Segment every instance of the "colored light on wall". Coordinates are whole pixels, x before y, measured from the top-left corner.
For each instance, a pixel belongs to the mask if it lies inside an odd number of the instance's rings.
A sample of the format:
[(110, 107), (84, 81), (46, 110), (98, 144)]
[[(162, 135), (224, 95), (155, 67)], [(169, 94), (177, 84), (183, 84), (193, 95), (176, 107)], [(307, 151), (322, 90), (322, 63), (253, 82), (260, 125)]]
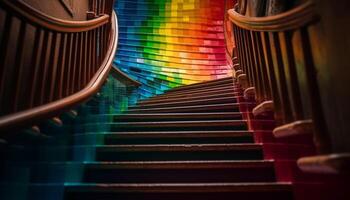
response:
[(231, 76), (232, 72), (226, 60), (225, 38), (223, 29), (225, 9), (225, 0), (136, 0), (132, 1), (124, 0), (118, 0), (115, 5), (115, 9), (118, 15), (119, 31), (119, 42), (117, 54), (114, 62), (119, 68), (143, 84), (140, 89), (141, 98), (146, 98), (163, 92), (174, 87)]

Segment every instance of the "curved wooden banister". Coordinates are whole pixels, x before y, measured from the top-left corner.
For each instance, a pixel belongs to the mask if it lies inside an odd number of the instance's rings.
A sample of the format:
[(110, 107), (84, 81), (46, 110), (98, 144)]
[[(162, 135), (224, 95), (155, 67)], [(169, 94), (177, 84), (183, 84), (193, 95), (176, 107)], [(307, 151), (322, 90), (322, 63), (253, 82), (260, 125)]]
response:
[(36, 26), (40, 26), (44, 27), (53, 31), (62, 32), (82, 32), (92, 30), (105, 24), (109, 22), (110, 15), (104, 14), (95, 19), (90, 20), (86, 21), (72, 21), (59, 19), (45, 14), (31, 7), (22, 1), (4, 0), (0, 0), (0, 4), (1, 4), (9, 10), (11, 10), (18, 14), (28, 22)]
[(310, 0), (300, 6), (286, 12), (277, 15), (264, 17), (249, 17), (239, 14), (234, 8), (228, 11), (230, 19), (236, 25), (244, 29), (255, 31), (266, 31), (264, 32), (272, 31), (270, 32), (285, 31), (295, 29), (302, 26), (306, 25), (312, 22), (317, 19), (317, 15), (315, 13), (315, 9), (314, 5)]
[(242, 73), (239, 75), (238, 80), (244, 89), (250, 88), (254, 88), (255, 99), (258, 105), (254, 111), (261, 111), (263, 107), (266, 107), (266, 102), (270, 102), (270, 108), (263, 110), (269, 112), (274, 111), (276, 121), (279, 127), (275, 129), (274, 133), (276, 137), (286, 137), (291, 135), (295, 135), (308, 133), (313, 135), (317, 148), (319, 152), (326, 153), (330, 151), (330, 142), (324, 117), (317, 74), (317, 63), (316, 57), (312, 51), (312, 47), (313, 28), (318, 21), (318, 17), (316, 12), (314, 2), (308, 1), (295, 8), (277, 15), (264, 17), (249, 17), (241, 15), (234, 8), (228, 11), (230, 19), (232, 23), (239, 64), (239, 69)]
[[(19, 40), (17, 50), (13, 55), (9, 53), (10, 46), (8, 40), (11, 39), (9, 30), (3, 33), (0, 42), (1, 49), (0, 62), (0, 96), (2, 116), (0, 116), (0, 132), (15, 128), (19, 128), (34, 124), (41, 120), (56, 116), (65, 111), (85, 101), (96, 93), (104, 83), (111, 69), (117, 46), (117, 19), (114, 11), (111, 16), (104, 14), (93, 20), (78, 23), (61, 20), (55, 20), (30, 8), (25, 8), (25, 4), (13, 3), (7, 0), (0, 0), (0, 8), (8, 12), (4, 27), (13, 27), (12, 23), (15, 16), (21, 23), (18, 34)], [(27, 46), (27, 40), (21, 39), (27, 37), (26, 23), (35, 24), (36, 28), (33, 33), (34, 46), (31, 52), (20, 50)], [(20, 60), (24, 57), (30, 57), (29, 64)], [(13, 85), (4, 81), (9, 78), (17, 84)], [(33, 82), (27, 82), (24, 77), (28, 77)], [(21, 94), (26, 92), (29, 96), (22, 97)], [(26, 13), (29, 9), (34, 13)], [(14, 65), (10, 60), (15, 59)], [(14, 72), (7, 75), (6, 72)], [(14, 90), (8, 91), (8, 87)], [(31, 14), (34, 16), (27, 17)]]

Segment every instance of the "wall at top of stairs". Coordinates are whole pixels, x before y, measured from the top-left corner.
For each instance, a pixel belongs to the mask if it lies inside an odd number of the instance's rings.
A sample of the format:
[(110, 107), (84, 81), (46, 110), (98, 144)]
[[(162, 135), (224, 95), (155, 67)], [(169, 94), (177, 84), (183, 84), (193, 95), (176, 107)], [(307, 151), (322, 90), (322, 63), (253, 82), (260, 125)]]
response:
[(89, 0), (51, 0), (47, 1), (43, 0), (21, 0), (26, 3), (32, 7), (50, 16), (55, 17), (60, 19), (69, 20), (83, 21), (86, 20), (86, 15), (87, 17), (86, 11), (90, 10), (89, 9)]
[(114, 63), (122, 70), (135, 79), (142, 83), (140, 90), (141, 98), (147, 98), (156, 94), (160, 94), (169, 89), (179, 86), (231, 76), (232, 72), (226, 60), (226, 55), (224, 29), (225, 0), (136, 0), (132, 1), (124, 0), (118, 0), (115, 5), (115, 9), (118, 15), (119, 25), (119, 39), (118, 50)]

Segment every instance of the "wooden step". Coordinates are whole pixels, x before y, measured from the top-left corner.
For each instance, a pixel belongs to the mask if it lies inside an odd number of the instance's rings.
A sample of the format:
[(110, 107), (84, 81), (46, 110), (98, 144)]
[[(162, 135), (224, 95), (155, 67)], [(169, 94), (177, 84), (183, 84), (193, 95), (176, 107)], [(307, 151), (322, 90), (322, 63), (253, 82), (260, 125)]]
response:
[(143, 104), (129, 107), (129, 109), (144, 109), (149, 108), (168, 107), (182, 106), (201, 105), (216, 104), (231, 103), (235, 103), (237, 102), (236, 98), (232, 96), (232, 97), (215, 98), (207, 99), (194, 100), (186, 101), (188, 100), (183, 101), (173, 102), (164, 103), (152, 104), (145, 105)]
[(242, 117), (241, 113), (237, 112), (220, 112), (216, 113), (214, 112), (212, 113), (156, 113), (148, 114), (150, 113), (138, 114), (124, 114), (115, 116), (115, 121), (133, 121), (137, 120), (148, 121), (166, 121), (179, 120), (183, 121), (190, 120), (229, 120), (227, 119), (234, 120), (238, 120), (242, 119)]
[(228, 83), (228, 84), (219, 85), (208, 87), (206, 87), (191, 89), (177, 91), (173, 91), (171, 90), (155, 97), (153, 98), (160, 97), (170, 95), (184, 94), (189, 93), (210, 92), (208, 91), (220, 90), (227, 89), (235, 91), (237, 91), (241, 89), (237, 87), (234, 87), (232, 83)]
[(78, 118), (79, 122), (83, 123), (92, 122), (136, 122), (143, 121), (141, 122), (156, 121), (174, 121), (179, 120), (183, 121), (206, 120), (242, 120), (242, 114), (238, 112), (219, 112), (217, 113), (155, 113), (149, 114), (151, 113), (137, 114), (109, 114), (93, 115), (85, 116)]
[(110, 134), (105, 134), (105, 144), (109, 145), (114, 144), (185, 144), (202, 143), (210, 144), (241, 143), (254, 143), (252, 133), (245, 131), (175, 131), (173, 132), (133, 132)]
[(290, 183), (280, 183), (268, 182), (266, 183), (193, 183), (171, 184), (172, 183), (135, 184), (66, 184), (65, 191), (65, 200), (79, 200), (83, 199), (88, 200), (113, 200), (117, 199), (138, 200), (191, 200), (219, 200), (217, 199), (226, 200), (238, 199), (253, 200), (259, 199), (280, 200), (293, 200), (292, 187)]
[(171, 113), (169, 112), (177, 113), (181, 112), (185, 113), (200, 112), (239, 112), (239, 105), (241, 104), (235, 103), (227, 103), (223, 104), (211, 104), (205, 105), (187, 106), (169, 107), (159, 108), (139, 109), (131, 109), (126, 112), (127, 113)]
[(162, 103), (180, 102), (185, 101), (192, 101), (206, 99), (225, 98), (231, 98), (229, 97), (236, 98), (240, 96), (233, 96), (236, 94), (232, 93), (223, 93), (221, 94), (208, 95), (192, 96), (187, 96), (171, 98), (159, 99), (152, 99), (142, 100), (136, 105), (146, 105)]
[(210, 120), (206, 121), (170, 121), (152, 122), (154, 121), (148, 122), (127, 122), (105, 123), (97, 123), (85, 124), (75, 128), (76, 133), (87, 132), (103, 131), (107, 132), (126, 131), (161, 131), (172, 130), (181, 131), (188, 130), (186, 131), (193, 130), (204, 130), (202, 129), (209, 130), (247, 130), (247, 125), (245, 120)]
[(192, 183), (199, 182), (203, 183), (216, 182), (269, 182), (275, 181), (273, 161), (260, 160), (238, 161), (217, 161), (151, 161), (119, 162), (98, 162), (85, 164), (84, 182), (97, 183), (153, 183), (157, 182), (172, 183)]
[(223, 88), (230, 87), (234, 90), (241, 90), (241, 88), (233, 85), (233, 83), (227, 83), (225, 84), (217, 85), (205, 87), (197, 88), (192, 88), (181, 90), (176, 91), (175, 89), (174, 91), (172, 90), (166, 91), (166, 92), (161, 95), (164, 95), (177, 94), (191, 92), (202, 91), (209, 90), (213, 90)]
[(231, 93), (233, 97), (234, 96), (238, 96), (242, 94), (242, 91), (238, 90), (234, 90), (233, 88), (221, 88), (223, 89), (213, 90), (204, 91), (196, 92), (191, 92), (187, 93), (173, 94), (158, 96), (156, 96), (149, 100), (155, 100), (166, 99), (182, 97), (200, 96), (214, 95), (216, 94)]
[(96, 144), (96, 141), (103, 141), (103, 143), (107, 145), (122, 144), (186, 144), (203, 143), (207, 144), (234, 143), (253, 143), (254, 141), (252, 133), (247, 131), (170, 131), (156, 132), (124, 132), (102, 133), (92, 133), (74, 134), (74, 140), (80, 144), (89, 145)]
[(190, 89), (197, 88), (201, 88), (209, 86), (222, 85), (220, 84), (232, 83), (233, 85), (233, 77), (227, 77), (229, 78), (218, 79), (216, 80), (203, 82), (189, 85), (182, 86), (175, 88), (172, 89), (167, 92), (169, 92), (185, 90)]
[(190, 160), (254, 160), (263, 158), (262, 151), (262, 146), (258, 144), (167, 144), (165, 145), (111, 145), (97, 146), (96, 160), (101, 161), (167, 161)]

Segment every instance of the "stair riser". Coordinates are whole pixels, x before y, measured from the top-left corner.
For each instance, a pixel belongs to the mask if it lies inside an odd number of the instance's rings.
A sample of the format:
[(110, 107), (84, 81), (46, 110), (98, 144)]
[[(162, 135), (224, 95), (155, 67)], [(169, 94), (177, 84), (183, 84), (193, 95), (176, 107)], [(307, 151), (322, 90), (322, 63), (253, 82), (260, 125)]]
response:
[(167, 103), (189, 101), (193, 101), (206, 99), (221, 98), (227, 98), (234, 97), (236, 100), (236, 98), (233, 93), (225, 94), (227, 93), (224, 93), (220, 94), (211, 95), (203, 96), (194, 96), (174, 98), (166, 99), (161, 99), (159, 100), (155, 99), (145, 100), (138, 102), (138, 105), (152, 105), (162, 103)]
[(201, 84), (201, 83), (194, 85), (189, 85), (176, 88), (173, 89), (168, 92), (170, 92), (174, 91), (173, 92), (185, 90), (200, 88), (207, 87), (214, 87), (219, 85), (223, 85), (229, 83), (233, 84), (233, 80), (231, 77), (230, 79), (217, 81), (209, 83), (208, 82), (206, 83)]
[(181, 116), (171, 115), (168, 117), (149, 116), (131, 117), (122, 117), (124, 116), (119, 117), (115, 117), (114, 120), (116, 122), (149, 122), (174, 121), (186, 121), (207, 120), (242, 120), (242, 115), (240, 114), (223, 114), (213, 115), (215, 114), (192, 115), (191, 117), (190, 113), (188, 116), (183, 115)]
[(80, 199), (89, 200), (114, 200), (118, 199), (125, 200), (184, 200), (230, 200), (236, 199), (253, 200), (261, 199), (276, 200), (293, 200), (292, 193), (289, 191), (284, 191), (262, 192), (249, 191), (245, 192), (232, 192), (204, 193), (204, 190), (203, 193), (105, 193), (101, 192), (97, 193), (92, 192), (76, 193), (71, 192), (66, 194), (66, 200), (82, 200)]
[(204, 106), (200, 107), (200, 106), (192, 108), (185, 108), (187, 107), (181, 108), (155, 109), (140, 109), (130, 110), (126, 112), (128, 113), (172, 113), (177, 113), (181, 112), (182, 113), (201, 112), (239, 112), (239, 110), (238, 105), (230, 105), (228, 106), (218, 106), (208, 107)]
[(125, 125), (111, 125), (105, 124), (107, 125), (99, 124), (87, 125), (79, 127), (76, 127), (75, 131), (76, 133), (89, 132), (111, 132), (126, 131), (124, 132), (133, 131), (189, 131), (212, 130), (247, 130), (246, 124), (242, 123), (237, 124), (227, 123), (220, 124), (220, 123), (214, 124), (216, 123), (210, 123), (204, 124), (206, 123), (195, 125), (197, 124), (187, 124), (182, 126), (178, 126), (174, 123), (175, 124), (170, 124), (158, 125), (160, 124), (146, 125), (127, 124)]
[(164, 116), (160, 115), (133, 115), (135, 116), (119, 115), (112, 116), (104, 115), (97, 115), (89, 117), (81, 118), (79, 119), (79, 123), (83, 123), (114, 122), (151, 122), (174, 121), (185, 121), (208, 120), (242, 120), (242, 116), (240, 113), (236, 114), (212, 114), (206, 113), (208, 114), (198, 115), (190, 115), (192, 114), (184, 115), (172, 115), (172, 114)]
[(169, 161), (192, 160), (254, 160), (263, 159), (263, 156), (261, 150), (238, 150), (216, 151), (144, 151), (140, 152), (136, 151), (132, 152), (128, 151), (129, 152), (109, 151), (104, 151), (98, 150), (96, 159), (99, 161)]
[(174, 98), (187, 97), (197, 97), (202, 96), (217, 95), (225, 93), (226, 94), (232, 94), (232, 96), (238, 96), (243, 94), (243, 92), (239, 90), (236, 91), (231, 89), (225, 89), (223, 90), (218, 90), (206, 92), (202, 92), (194, 93), (196, 92), (190, 93), (182, 94), (166, 95), (153, 98), (150, 100), (161, 100)]
[(274, 173), (274, 168), (240, 168), (226, 169), (228, 168), (198, 169), (88, 169), (85, 170), (84, 182), (97, 183), (203, 183), (226, 182), (264, 182), (275, 181)]
[(160, 108), (168, 106), (184, 106), (203, 105), (214, 104), (233, 103), (237, 103), (237, 100), (234, 98), (222, 98), (218, 99), (210, 99), (198, 101), (189, 102), (191, 101), (183, 102), (161, 104), (145, 105), (140, 105), (129, 107), (131, 109), (137, 109), (156, 108)]
[(240, 87), (234, 86), (233, 83), (225, 83), (221, 84), (215, 85), (203, 87), (192, 88), (188, 88), (180, 90), (171, 90), (163, 94), (163, 95), (174, 94), (188, 92), (200, 91), (216, 89), (220, 88), (231, 87), (231, 88), (237, 90), (242, 88)]
[(172, 90), (168, 91), (162, 95), (170, 94), (181, 93), (195, 91), (200, 91), (211, 90), (219, 88), (223, 88), (230, 87), (234, 89), (239, 89), (241, 88), (236, 86), (231, 82), (227, 83), (222, 83), (217, 85), (213, 85), (204, 87), (190, 88), (185, 88), (181, 90)]
[(105, 144), (109, 145), (124, 144), (198, 144), (202, 143), (209, 144), (215, 144), (236, 143), (254, 143), (253, 138), (248, 136), (249, 137), (219, 138), (167, 138), (163, 138), (159, 139), (155, 138), (137, 138), (131, 139), (113, 138), (109, 138), (105, 139)]
[[(166, 108), (168, 107), (160, 108), (138, 109), (132, 109), (125, 111), (125, 114), (137, 114), (146, 113), (144, 114), (151, 113), (185, 113), (206, 112), (204, 113), (211, 112), (239, 112), (239, 104), (233, 103), (229, 103), (228, 105), (226, 104), (218, 104), (218, 107), (214, 104), (194, 106), (184, 107), (174, 107)], [(79, 115), (82, 116), (86, 115), (103, 114), (110, 114), (110, 111), (107, 109), (102, 109), (98, 107), (89, 107), (84, 110), (80, 110)]]
[(191, 89), (183, 90), (179, 91), (167, 92), (162, 95), (156, 96), (159, 97), (169, 95), (181, 94), (192, 93), (203, 92), (208, 91), (212, 91), (225, 89), (240, 90), (240, 88), (234, 87), (233, 84), (223, 84), (225, 85), (221, 85), (205, 88), (204, 89), (202, 88)]

